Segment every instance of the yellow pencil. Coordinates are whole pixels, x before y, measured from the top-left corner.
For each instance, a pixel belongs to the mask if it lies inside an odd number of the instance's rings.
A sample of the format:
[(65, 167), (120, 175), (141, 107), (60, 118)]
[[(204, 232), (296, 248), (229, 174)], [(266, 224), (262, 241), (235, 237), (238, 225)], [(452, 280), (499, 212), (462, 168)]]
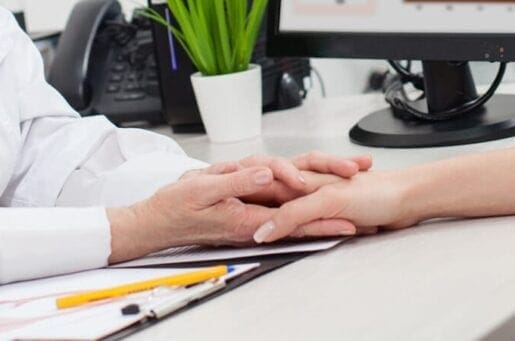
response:
[(90, 291), (78, 294), (66, 296), (56, 299), (56, 304), (59, 309), (69, 308), (78, 306), (92, 302), (105, 299), (123, 296), (134, 293), (153, 289), (160, 286), (185, 286), (207, 281), (208, 280), (218, 278), (232, 271), (232, 267), (224, 266), (215, 266), (195, 271), (149, 280), (98, 290)]

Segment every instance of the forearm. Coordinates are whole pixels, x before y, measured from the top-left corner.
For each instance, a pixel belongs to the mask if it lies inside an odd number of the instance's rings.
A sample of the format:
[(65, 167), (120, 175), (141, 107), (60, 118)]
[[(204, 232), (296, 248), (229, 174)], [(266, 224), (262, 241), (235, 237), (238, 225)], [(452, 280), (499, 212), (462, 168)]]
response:
[(413, 167), (397, 173), (398, 179), (407, 184), (404, 197), (404, 205), (410, 218), (418, 221), (440, 217), (479, 217), (515, 214), (515, 149), (509, 149), (492, 152), (465, 156)]
[[(165, 208), (159, 195), (155, 195), (150, 198), (126, 207), (110, 208), (106, 209), (107, 216), (110, 224), (111, 240), (111, 253), (108, 259), (109, 264), (117, 263), (134, 259), (168, 248), (194, 244), (201, 242), (201, 236), (191, 232), (190, 224), (190, 220), (195, 220), (193, 216), (166, 213), (167, 209)], [(181, 208), (177, 205), (174, 212), (182, 212)]]
[(153, 252), (157, 251), (180, 244), (179, 238), (172, 240), (161, 231), (153, 226), (151, 219), (154, 214), (151, 212), (146, 202), (141, 202), (129, 207), (113, 208), (106, 209), (108, 219), (110, 223), (111, 239), (111, 253), (108, 260), (109, 264), (117, 263), (141, 257)]
[(147, 245), (148, 243), (148, 236), (142, 235), (144, 229), (138, 228), (137, 216), (131, 209), (127, 207), (121, 208), (110, 208), (106, 209), (107, 216), (110, 224), (111, 240), (111, 252), (108, 259), (109, 264), (117, 263), (136, 258), (148, 253), (152, 252), (152, 247)]

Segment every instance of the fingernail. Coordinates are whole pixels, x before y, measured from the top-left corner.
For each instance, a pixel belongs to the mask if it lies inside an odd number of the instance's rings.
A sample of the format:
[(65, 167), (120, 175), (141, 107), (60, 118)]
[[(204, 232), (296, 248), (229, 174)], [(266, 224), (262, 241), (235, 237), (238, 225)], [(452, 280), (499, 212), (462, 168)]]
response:
[(353, 171), (356, 172), (360, 171), (359, 170), (359, 166), (356, 162), (348, 160), (346, 160), (345, 163), (346, 167), (347, 167)]
[(341, 230), (340, 229), (340, 234), (344, 236), (349, 236), (356, 235), (357, 232), (355, 227), (353, 226), (349, 226), (347, 227), (346, 227)]
[(299, 175), (298, 179), (304, 184), (306, 184), (307, 183), (305, 179), (302, 175)]
[(254, 176), (254, 180), (256, 185), (265, 185), (270, 183), (272, 179), (272, 176), (270, 172), (265, 170), (264, 170), (257, 172)]
[(275, 229), (276, 228), (275, 224), (271, 221), (269, 221), (261, 226), (255, 233), (253, 237), (256, 243), (263, 243), (272, 233)]

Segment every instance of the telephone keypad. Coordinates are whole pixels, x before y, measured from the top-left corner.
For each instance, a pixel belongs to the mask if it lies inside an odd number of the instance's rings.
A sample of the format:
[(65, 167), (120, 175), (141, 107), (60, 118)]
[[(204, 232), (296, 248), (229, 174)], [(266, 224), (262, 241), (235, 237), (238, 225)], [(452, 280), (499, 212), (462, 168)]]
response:
[(114, 72), (122, 72), (126, 70), (126, 66), (125, 65), (121, 63), (118, 63), (113, 65), (112, 70)]
[[(149, 43), (151, 36), (151, 31), (138, 31), (133, 40), (122, 46), (118, 46), (112, 53), (111, 58), (112, 62), (106, 68), (104, 92), (106, 97), (110, 100), (112, 110), (121, 110), (138, 112), (139, 117), (143, 117), (150, 111), (155, 112), (160, 116), (161, 101), (160, 90), (156, 62), (154, 55), (153, 45)], [(153, 110), (145, 109), (144, 111), (138, 108), (150, 108)], [(152, 121), (157, 121), (155, 116)]]
[(115, 99), (118, 101), (124, 101), (139, 100), (145, 98), (145, 93), (141, 92), (129, 92), (125, 93), (122, 93), (115, 96)]
[(123, 81), (124, 77), (122, 74), (114, 74), (110, 77), (109, 81), (111, 82), (115, 82), (117, 83)]
[(107, 87), (106, 91), (109, 93), (114, 93), (119, 91), (120, 90), (120, 86), (116, 84), (109, 84)]

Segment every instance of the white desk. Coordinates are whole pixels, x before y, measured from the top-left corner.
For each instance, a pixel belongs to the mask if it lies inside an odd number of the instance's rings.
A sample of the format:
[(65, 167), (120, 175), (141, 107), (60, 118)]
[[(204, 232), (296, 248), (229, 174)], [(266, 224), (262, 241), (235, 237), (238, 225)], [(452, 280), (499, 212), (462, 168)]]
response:
[[(515, 217), (480, 220), (430, 223), (409, 230), (356, 239), (334, 250), (309, 257), (251, 282), (233, 291), (132, 336), (132, 340), (282, 340), (466, 340), (478, 338), (515, 313)], [(458, 147), (408, 150), (368, 148), (351, 144), (346, 136), (350, 128), (364, 114), (385, 105), (378, 96), (359, 96), (314, 102), (298, 109), (264, 116), (264, 134), (261, 139), (234, 144), (211, 145), (205, 136), (174, 136), (191, 156), (212, 162), (240, 158), (253, 153), (265, 153), (288, 156), (315, 149), (345, 155), (365, 153), (373, 155), (376, 169), (389, 169), (466, 153), (515, 146), (515, 138), (492, 142)]]

